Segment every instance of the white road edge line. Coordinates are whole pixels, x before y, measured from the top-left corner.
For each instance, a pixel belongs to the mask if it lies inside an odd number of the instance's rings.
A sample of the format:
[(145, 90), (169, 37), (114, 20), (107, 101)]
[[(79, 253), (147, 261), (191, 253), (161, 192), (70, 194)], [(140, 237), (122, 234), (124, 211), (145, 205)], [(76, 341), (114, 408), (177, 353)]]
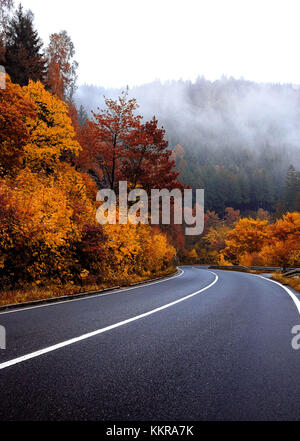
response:
[(255, 274), (251, 274), (254, 276), (259, 277), (263, 279), (273, 283), (279, 286), (285, 290), (287, 292), (294, 302), (296, 306), (299, 313), (300, 315), (300, 301), (296, 296), (290, 289), (278, 282), (260, 275)]
[(180, 277), (184, 274), (184, 270), (180, 268), (178, 269), (182, 272), (171, 277), (167, 277), (162, 280), (154, 281), (155, 282), (150, 282), (132, 287), (119, 289), (108, 293), (91, 295), (87, 295), (86, 297), (76, 298), (68, 300), (64, 300), (58, 301), (51, 303), (22, 308), (20, 303), (20, 308), (2, 312), (0, 312), (0, 315), (9, 314), (20, 312), (24, 312), (30, 310), (45, 307), (56, 306), (67, 303), (85, 300), (90, 300), (95, 298), (107, 296), (121, 292), (124, 293), (128, 291), (140, 288), (149, 286), (160, 283), (166, 282), (173, 279)]
[(120, 322), (101, 329), (97, 330), (63, 342), (54, 345), (31, 353), (8, 361), (0, 364), (0, 370), (4, 369), (9, 367), (40, 356), (78, 342), (95, 336), (130, 323), (146, 317), (171, 307), (177, 304), (187, 300), (207, 290), (217, 283), (218, 279), (218, 275), (213, 272), (209, 271), (211, 273), (215, 276), (215, 280), (207, 286), (201, 289), (182, 298), (147, 312), (129, 319)]
[[(278, 282), (260, 275), (248, 273), (247, 274), (261, 278), (264, 280), (271, 282), (279, 286), (287, 292), (294, 302), (296, 306), (299, 313), (300, 315), (300, 301), (297, 297), (290, 289)], [(200, 269), (202, 268), (192, 267), (196, 269)]]

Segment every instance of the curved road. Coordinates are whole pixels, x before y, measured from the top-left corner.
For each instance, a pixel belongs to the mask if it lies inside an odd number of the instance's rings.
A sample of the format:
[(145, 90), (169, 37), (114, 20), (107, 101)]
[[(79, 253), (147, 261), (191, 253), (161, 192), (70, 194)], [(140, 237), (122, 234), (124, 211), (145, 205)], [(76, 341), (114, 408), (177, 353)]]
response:
[(184, 266), (183, 273), (170, 279), (108, 294), (20, 310), (0, 313), (0, 325), (5, 326), (7, 334), (7, 350), (0, 350), (0, 420), (161, 420), (165, 421), (208, 420), (298, 420), (300, 416), (300, 351), (294, 350), (291, 345), (293, 327), (300, 324), (300, 316), (295, 302), (282, 287), (263, 278), (244, 273), (214, 271)]

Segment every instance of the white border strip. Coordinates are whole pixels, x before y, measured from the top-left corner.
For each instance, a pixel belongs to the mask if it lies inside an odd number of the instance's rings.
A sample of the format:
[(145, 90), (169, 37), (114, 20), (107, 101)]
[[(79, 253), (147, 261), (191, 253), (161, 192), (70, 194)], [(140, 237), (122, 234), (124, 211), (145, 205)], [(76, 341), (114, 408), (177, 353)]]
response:
[[(300, 315), (300, 301), (294, 293), (288, 288), (284, 285), (279, 282), (273, 280), (265, 277), (261, 275), (250, 273), (241, 273), (244, 274), (255, 276), (267, 281), (274, 283), (279, 286), (287, 292), (292, 299), (296, 306), (299, 313)], [(197, 267), (196, 267), (192, 267), (196, 269), (202, 269)], [(229, 271), (232, 272), (236, 272), (234, 271)]]
[(288, 288), (284, 285), (276, 281), (265, 277), (260, 275), (255, 274), (251, 274), (251, 275), (262, 278), (263, 279), (273, 283), (279, 286), (287, 292), (294, 302), (297, 308), (299, 315), (300, 313), (300, 301), (294, 293)]
[(78, 342), (95, 336), (122, 326), (149, 316), (166, 309), (171, 307), (177, 304), (187, 300), (205, 291), (210, 288), (217, 283), (218, 279), (217, 274), (209, 271), (211, 273), (216, 277), (213, 282), (207, 286), (193, 293), (175, 301), (162, 306), (145, 313), (109, 326), (77, 337), (54, 345), (31, 353), (8, 361), (0, 364), (0, 370), (4, 369), (17, 364), (21, 363), (30, 359), (38, 357), (45, 354), (73, 344)]
[(166, 282), (175, 278), (180, 277), (184, 274), (183, 270), (179, 268), (180, 273), (170, 277), (166, 276), (164, 279), (152, 282), (146, 282), (142, 284), (132, 287), (127, 288), (123, 288), (106, 293), (88, 295), (88, 294), (84, 297), (67, 300), (62, 300), (51, 303), (49, 303), (28, 307), (22, 308), (21, 304), (17, 309), (13, 309), (8, 311), (0, 312), (0, 316), (5, 314), (9, 314), (13, 313), (22, 312), (43, 307), (47, 307), (60, 305), (71, 302), (86, 300), (91, 300), (91, 299), (110, 295), (122, 292), (123, 293), (131, 290), (149, 286), (160, 283)]

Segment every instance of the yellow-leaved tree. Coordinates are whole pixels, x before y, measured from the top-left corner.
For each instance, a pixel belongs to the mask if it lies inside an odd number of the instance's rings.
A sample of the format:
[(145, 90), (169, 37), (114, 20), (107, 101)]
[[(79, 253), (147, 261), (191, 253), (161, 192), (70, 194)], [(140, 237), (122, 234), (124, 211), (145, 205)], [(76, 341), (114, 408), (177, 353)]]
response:
[(23, 166), (24, 147), (30, 140), (30, 135), (27, 123), (29, 119), (36, 120), (36, 114), (29, 98), (25, 96), (24, 90), (18, 85), (12, 83), (8, 74), (6, 77), (6, 87), (3, 89), (0, 88), (0, 148), (0, 176), (10, 176), (14, 177)]
[(166, 237), (163, 233), (154, 230), (148, 225), (141, 224), (137, 225), (128, 224), (124, 225), (117, 224), (115, 225), (104, 225), (104, 232), (106, 239), (103, 246), (104, 251), (103, 268), (104, 280), (125, 283), (131, 281), (134, 277), (139, 276), (143, 277), (154, 274), (158, 271), (167, 268), (171, 264), (176, 252), (173, 246), (170, 245)]
[(35, 172), (45, 172), (49, 174), (53, 173), (61, 161), (71, 162), (73, 158), (79, 154), (81, 148), (76, 139), (76, 133), (69, 115), (67, 104), (46, 90), (40, 82), (34, 82), (30, 81), (28, 86), (24, 87), (25, 96), (33, 105), (37, 118), (27, 118), (27, 125), (30, 135), (30, 141), (24, 146), (25, 158), (25, 165)]
[(262, 265), (267, 266), (279, 266), (283, 267), (292, 266), (298, 266), (300, 263), (300, 212), (286, 213), (282, 218), (273, 223), (266, 220), (247, 218), (240, 219), (235, 226), (227, 235), (225, 241), (226, 245), (220, 254), (220, 261), (227, 261), (234, 264), (242, 264), (248, 266)]
[(268, 226), (269, 224), (267, 220), (254, 219), (250, 218), (241, 218), (236, 224), (234, 228), (227, 233), (225, 241), (225, 248), (220, 253), (220, 258), (223, 261), (228, 261), (234, 264), (244, 264), (243, 259), (244, 257), (254, 253), (258, 253), (262, 248), (268, 235)]
[(273, 224), (270, 225), (268, 231), (269, 231), (268, 240), (265, 244), (260, 253), (260, 257), (265, 265), (270, 265), (286, 267), (289, 266), (298, 266), (300, 263), (300, 212), (286, 213), (282, 218), (278, 220)]

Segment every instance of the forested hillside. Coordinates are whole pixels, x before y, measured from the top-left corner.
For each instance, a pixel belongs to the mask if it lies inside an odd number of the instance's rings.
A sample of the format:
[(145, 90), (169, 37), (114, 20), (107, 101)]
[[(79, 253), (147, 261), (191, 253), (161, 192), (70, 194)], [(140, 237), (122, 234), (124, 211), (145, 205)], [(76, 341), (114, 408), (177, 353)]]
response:
[[(138, 99), (142, 115), (148, 118), (155, 114), (160, 124), (165, 127), (170, 146), (174, 151), (174, 155), (181, 182), (194, 188), (204, 188), (206, 192), (205, 201), (207, 209), (216, 211), (223, 217), (227, 206), (231, 206), (245, 213), (256, 211), (260, 208), (281, 213), (288, 209), (299, 209), (299, 201), (291, 202), (291, 196), (287, 194), (291, 184), (291, 168), (286, 186), (287, 171), (291, 165), (299, 171), (300, 157), (300, 92), (297, 86), (274, 84), (257, 84), (249, 81), (224, 78), (214, 82), (199, 78), (195, 83), (180, 81), (162, 83), (158, 81), (131, 89), (130, 94)], [(116, 96), (120, 91), (85, 85), (79, 88), (76, 95), (76, 101), (88, 111), (97, 107), (103, 99), (103, 95)], [(291, 191), (296, 191), (295, 186)]]

